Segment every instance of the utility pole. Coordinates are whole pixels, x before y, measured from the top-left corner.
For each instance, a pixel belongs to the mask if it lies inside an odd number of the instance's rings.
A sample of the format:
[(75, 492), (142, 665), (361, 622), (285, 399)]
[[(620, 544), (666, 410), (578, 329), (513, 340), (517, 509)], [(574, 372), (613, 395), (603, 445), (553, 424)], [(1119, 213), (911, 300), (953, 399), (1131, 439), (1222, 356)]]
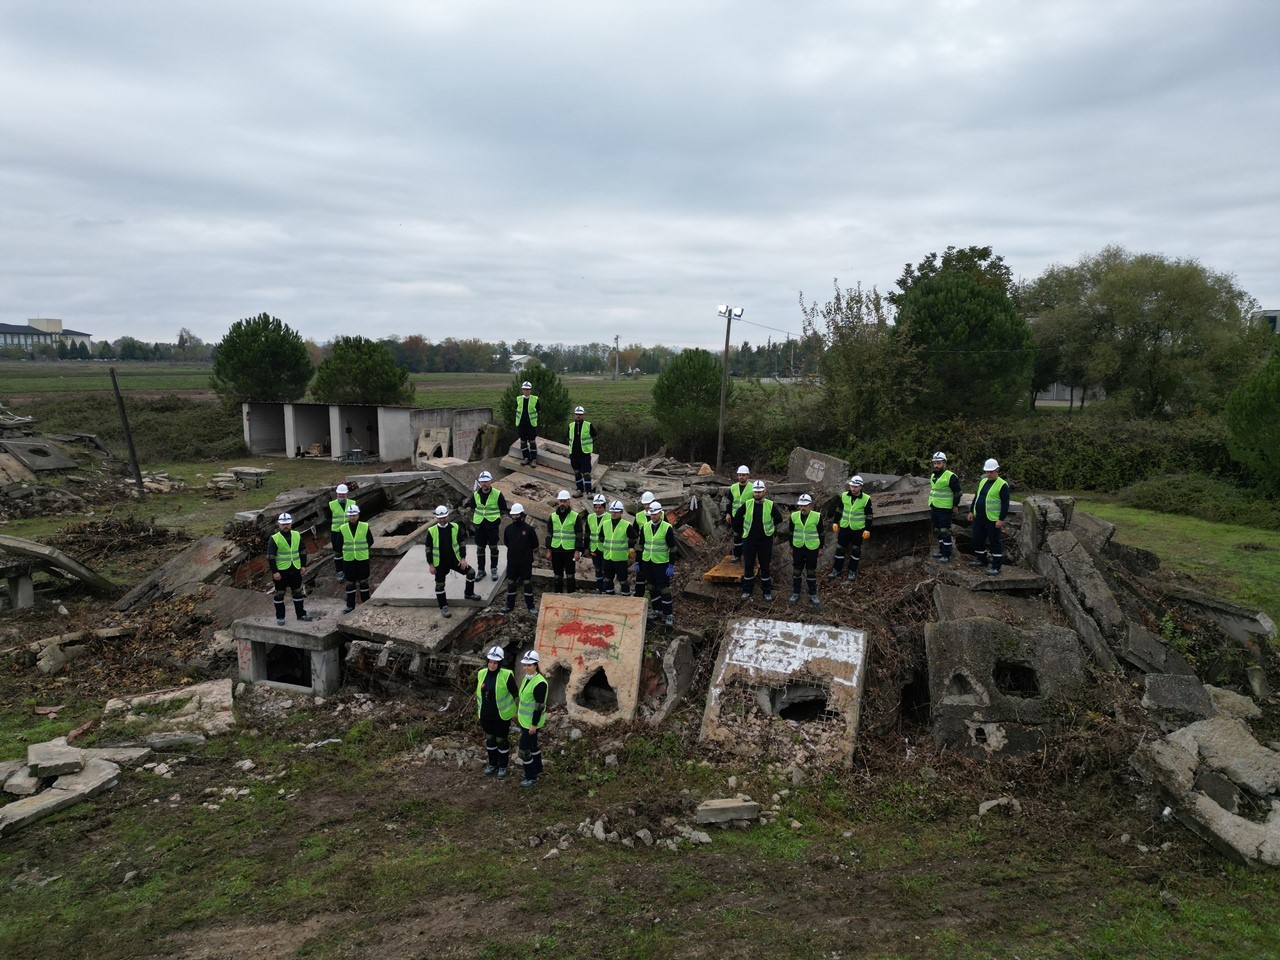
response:
[(620, 361), (619, 356), (619, 335), (615, 335), (615, 363), (614, 382), (617, 382), (619, 378), (619, 365)]
[(722, 380), (720, 396), (719, 423), (716, 460), (716, 473), (721, 472), (723, 461), (723, 447), (726, 416), (726, 402), (728, 375), (728, 362), (731, 325), (732, 319), (736, 318), (741, 319), (743, 315), (743, 309), (721, 304), (718, 308), (718, 315), (726, 319), (725, 342), (722, 369)]
[(137, 496), (140, 501), (145, 499), (145, 488), (141, 477), (139, 464), (122, 396), (117, 381), (115, 368), (110, 366), (109, 371), (120, 417), (137, 489)]

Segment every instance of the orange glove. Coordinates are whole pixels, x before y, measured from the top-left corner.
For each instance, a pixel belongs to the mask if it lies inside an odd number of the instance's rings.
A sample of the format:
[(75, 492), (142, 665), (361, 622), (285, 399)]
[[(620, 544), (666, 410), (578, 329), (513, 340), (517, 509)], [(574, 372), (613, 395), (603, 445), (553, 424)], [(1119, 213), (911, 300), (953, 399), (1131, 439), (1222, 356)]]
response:
[(838, 532), (839, 528), (839, 527), (838, 523), (833, 523), (831, 528), (833, 533)]
[(862, 533), (862, 540), (869, 540), (871, 537), (870, 531), (864, 529)]

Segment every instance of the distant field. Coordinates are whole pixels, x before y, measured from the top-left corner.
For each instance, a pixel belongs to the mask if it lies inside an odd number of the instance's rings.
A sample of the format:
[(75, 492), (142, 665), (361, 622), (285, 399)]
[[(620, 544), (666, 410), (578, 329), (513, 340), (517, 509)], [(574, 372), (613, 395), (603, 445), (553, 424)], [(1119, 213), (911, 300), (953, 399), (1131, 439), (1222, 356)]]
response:
[(0, 399), (50, 393), (84, 393), (107, 392), (111, 390), (110, 369), (114, 367), (122, 392), (145, 392), (149, 393), (210, 391), (211, 364), (127, 361), (98, 362), (94, 361), (64, 362), (0, 361)]

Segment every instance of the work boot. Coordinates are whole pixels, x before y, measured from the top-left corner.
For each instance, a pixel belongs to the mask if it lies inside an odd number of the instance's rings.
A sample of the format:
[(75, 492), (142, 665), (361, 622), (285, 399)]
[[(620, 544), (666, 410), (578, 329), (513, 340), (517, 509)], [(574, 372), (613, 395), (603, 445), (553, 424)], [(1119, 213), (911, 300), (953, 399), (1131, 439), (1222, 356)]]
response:
[(666, 627), (670, 628), (674, 628), (674, 617), (672, 614), (668, 614), (665, 618), (664, 622)]
[(297, 617), (298, 620), (304, 622), (311, 622), (314, 618), (308, 613), (305, 612)]
[(536, 783), (536, 779), (526, 779), (521, 780), (520, 786), (523, 788), (529, 788), (533, 787)]
[(834, 567), (827, 575), (826, 579), (831, 580), (837, 579), (840, 574), (840, 570)]
[(986, 567), (987, 563), (984, 559), (976, 558), (968, 562), (968, 566), (978, 568)]
[(501, 613), (506, 614), (511, 614), (514, 610), (514, 604), (505, 604), (501, 609)]
[(767, 591), (763, 593), (763, 599), (766, 603), (770, 603), (774, 600), (771, 592)]
[(989, 576), (996, 576), (1000, 574), (1000, 568), (994, 566), (987, 569), (986, 574)]
[(941, 561), (947, 558), (940, 552), (936, 552), (931, 555), (931, 559), (937, 561)]
[(491, 578), (494, 582), (498, 581), (499, 577), (499, 573), (495, 568), (491, 570)]
[(795, 604), (799, 600), (800, 596), (799, 592), (793, 592), (789, 598), (789, 603)]
[(536, 614), (536, 608), (532, 603), (527, 606), (527, 612), (531, 615)]
[(279, 617), (275, 620), (278, 626), (284, 626), (286, 622), (283, 617)]
[(474, 589), (470, 589), (472, 590), (464, 591), (464, 599), (473, 600), (477, 599), (477, 595)]
[(503, 780), (507, 778), (508, 772), (508, 767), (504, 767), (497, 768), (497, 777), (499, 780)]
[(441, 615), (445, 618), (452, 618), (452, 612), (448, 606), (441, 606), (440, 611)]
[(482, 776), (486, 776), (486, 777), (494, 775), (498, 768), (492, 764), (486, 764), (482, 772)]
[(345, 572), (339, 572), (336, 577), (338, 583), (345, 582)]
[(355, 605), (349, 605), (344, 607), (344, 613), (352, 613), (355, 609)]
[(949, 556), (938, 556), (936, 559), (938, 563), (943, 564), (947, 564), (951, 561)]
[(815, 595), (811, 595), (809, 598), (811, 603), (814, 607), (820, 606), (819, 598)]
[(857, 573), (851, 569), (846, 576), (846, 581), (853, 581), (857, 579)]

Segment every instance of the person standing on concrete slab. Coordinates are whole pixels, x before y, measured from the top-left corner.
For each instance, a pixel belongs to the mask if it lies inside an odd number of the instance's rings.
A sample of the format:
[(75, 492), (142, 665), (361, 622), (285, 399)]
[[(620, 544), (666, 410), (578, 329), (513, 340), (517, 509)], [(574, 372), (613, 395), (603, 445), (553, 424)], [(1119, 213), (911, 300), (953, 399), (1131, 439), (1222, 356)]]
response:
[(522, 465), (531, 466), (536, 465), (537, 454), (538, 418), (538, 397), (532, 394), (532, 382), (524, 381), (521, 386), (521, 393), (516, 399), (515, 422), (521, 446)]
[(504, 667), (505, 653), (502, 647), (494, 645), (486, 653), (486, 665), (478, 671), (476, 689), (477, 715), (485, 735), (487, 762), (482, 772), (483, 777), (496, 775), (500, 779), (505, 779), (508, 771), (510, 730), (511, 720), (516, 716), (519, 690), (512, 671)]
[(427, 558), (429, 572), (435, 579), (435, 596), (442, 616), (449, 619), (452, 615), (447, 602), (445, 583), (449, 572), (456, 571), (463, 574), (466, 579), (464, 598), (470, 600), (476, 599), (475, 584), (476, 572), (465, 559), (465, 550), (460, 544), (458, 525), (451, 521), (451, 511), (447, 505), (441, 504), (434, 509), (436, 524), (428, 529), (428, 539), (424, 546)]
[(630, 596), (630, 591), (628, 578), (630, 563), (635, 557), (636, 528), (625, 519), (623, 503), (615, 499), (609, 506), (609, 515), (601, 522), (604, 594), (615, 595), (614, 583), (616, 578), (619, 585), (619, 593), (623, 596)]
[(348, 505), (355, 502), (348, 499), (349, 489), (346, 484), (339, 484), (335, 490), (336, 498), (328, 503), (331, 517), (331, 543), (334, 559), (337, 582), (343, 582), (345, 578), (343, 551), (343, 537), (341, 531), (347, 520), (347, 509)]
[(535, 785), (543, 770), (542, 756), (538, 740), (538, 731), (545, 722), (549, 686), (547, 681), (540, 671), (540, 654), (531, 648), (520, 660), (525, 672), (519, 688), (517, 721), (521, 731), (518, 743), (518, 749), (524, 772), (520, 787), (529, 788)]
[(939, 563), (949, 563), (954, 546), (952, 530), (953, 511), (959, 507), (962, 491), (960, 480), (948, 467), (945, 453), (940, 451), (933, 453), (929, 502), (932, 526), (938, 542), (938, 551), (931, 557)]
[(278, 531), (268, 538), (267, 551), (268, 567), (273, 571), (272, 576), (275, 587), (273, 599), (277, 625), (283, 626), (285, 622), (285, 594), (286, 588), (291, 592), (296, 618), (300, 621), (309, 621), (313, 618), (304, 610), (305, 592), (303, 582), (307, 561), (307, 553), (301, 534), (292, 530), (292, 517), (288, 512), (278, 515)]
[(649, 619), (656, 620), (661, 615), (665, 615), (665, 626), (674, 627), (673, 602), (670, 586), (675, 571), (673, 561), (676, 548), (676, 540), (674, 530), (666, 518), (661, 504), (655, 500), (647, 507), (646, 522), (639, 527), (637, 549), (641, 552), (643, 565), (648, 581), (648, 590), (651, 597)]
[(743, 575), (742, 584), (742, 598), (747, 599), (753, 596), (757, 565), (763, 598), (766, 602), (772, 602), (771, 560), (775, 532), (782, 519), (774, 501), (766, 498), (766, 484), (760, 479), (751, 484), (752, 498), (739, 506), (734, 517), (735, 531), (742, 544)]
[(523, 583), (524, 597), (529, 614), (535, 611), (532, 575), (533, 562), (539, 543), (536, 531), (526, 520), (524, 508), (519, 502), (511, 506), (511, 522), (503, 533), (503, 541), (507, 549), (507, 592), (505, 605), (502, 612), (508, 614), (513, 612), (518, 587)]
[[(656, 602), (656, 597), (649, 597), (648, 590), (648, 578), (641, 552), (641, 558), (634, 561), (634, 568), (636, 586), (635, 595), (639, 597), (648, 597)], [(638, 535), (647, 518), (648, 507), (656, 500), (654, 494), (647, 490), (642, 492), (640, 499), (640, 506), (635, 519)]]
[(607, 519), (606, 512), (606, 498), (601, 494), (596, 494), (592, 500), (592, 510), (585, 515), (587, 550), (592, 559), (595, 573), (597, 592), (601, 594), (605, 593), (604, 563), (602, 526)]
[(813, 606), (819, 606), (817, 591), (817, 571), (818, 559), (824, 545), (821, 515), (812, 508), (813, 498), (808, 494), (802, 494), (798, 499), (798, 509), (790, 514), (793, 572), (792, 593), (788, 601), (795, 604), (800, 598), (802, 576), (806, 579), (809, 599)]
[(585, 546), (585, 523), (583, 515), (571, 509), (571, 496), (567, 490), (560, 490), (557, 496), (557, 508), (547, 520), (548, 547), (547, 552), (553, 574), (553, 592), (576, 593), (576, 564)]
[(492, 487), (493, 476), (489, 471), (482, 471), (477, 478), (477, 487), (473, 492), (471, 500), (471, 523), (477, 551), (476, 578), (483, 579), (486, 567), (486, 547), (488, 550), (492, 580), (496, 582), (499, 578), (498, 563), (498, 548), (501, 517), (509, 511), (504, 495)]
[(996, 459), (990, 457), (983, 465), (984, 477), (979, 483), (968, 517), (972, 524), (972, 530), (975, 558), (969, 565), (975, 567), (987, 567), (987, 576), (999, 576), (1003, 563), (1002, 532), (1010, 507), (1010, 492), (1008, 484), (999, 474), (1000, 465)]
[(856, 580), (860, 562), (863, 542), (870, 539), (873, 516), (873, 507), (869, 495), (863, 492), (864, 481), (860, 475), (854, 475), (848, 482), (848, 490), (833, 504), (832, 529), (838, 535), (833, 567), (826, 579), (838, 579), (848, 559), (847, 581)]
[(597, 434), (593, 425), (585, 419), (585, 410), (581, 405), (574, 408), (574, 420), (568, 425), (569, 439), (569, 461), (574, 472), (577, 492), (579, 497), (591, 496), (592, 490), (591, 459)]
[(343, 539), (342, 548), (346, 588), (346, 613), (354, 610), (358, 594), (360, 602), (367, 602), (371, 595), (370, 584), (370, 549), (374, 541), (367, 522), (360, 521), (360, 509), (356, 503), (349, 501), (346, 509), (347, 521), (341, 529)]
[(738, 510), (752, 499), (752, 485), (749, 468), (744, 464), (737, 468), (737, 482), (729, 486), (723, 499), (724, 519), (726, 524), (734, 534), (732, 554), (733, 562), (740, 562), (742, 558), (743, 546), (735, 520)]

